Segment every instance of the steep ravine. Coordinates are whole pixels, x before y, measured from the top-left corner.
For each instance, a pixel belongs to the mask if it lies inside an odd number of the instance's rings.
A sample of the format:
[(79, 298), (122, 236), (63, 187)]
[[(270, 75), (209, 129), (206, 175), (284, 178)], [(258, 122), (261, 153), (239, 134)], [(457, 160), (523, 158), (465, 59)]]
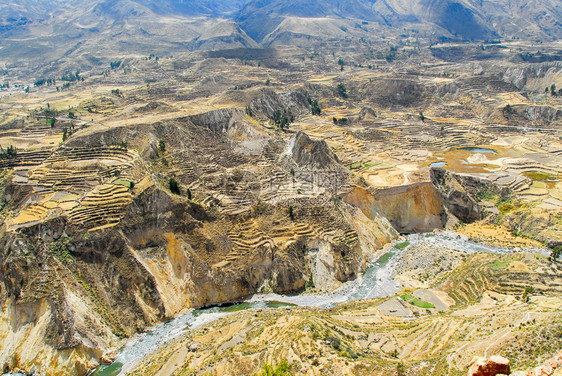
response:
[[(155, 187), (148, 187), (133, 200), (121, 224), (116, 228), (93, 233), (85, 239), (71, 231), (63, 221), (47, 222), (17, 234), (8, 234), (2, 240), (11, 253), (4, 261), (6, 273), (3, 279), (6, 309), (2, 318), (2, 363), (5, 370), (35, 370), (47, 375), (64, 374), (83, 375), (102, 358), (103, 354), (123, 344), (118, 336), (128, 337), (140, 329), (176, 316), (183, 310), (243, 299), (259, 291), (283, 294), (301, 291), (310, 279), (317, 288), (328, 291), (357, 276), (386, 244), (397, 237), (398, 233), (390, 224), (397, 220), (409, 232), (443, 227), (439, 218), (441, 208), (432, 206), (419, 198), (431, 191), (426, 185), (399, 189), (401, 206), (388, 212), (401, 214), (388, 221), (379, 211), (393, 205), (385, 198), (384, 205), (368, 192), (356, 190), (338, 206), (343, 219), (357, 232), (357, 246), (347, 248), (312, 235), (305, 236), (284, 250), (265, 247), (238, 262), (224, 264), (213, 262), (203, 249), (212, 249), (218, 239), (210, 235), (219, 227), (218, 220), (196, 204), (177, 199)], [(41, 283), (46, 283), (58, 292), (55, 300), (50, 292), (42, 290)], [(357, 200), (359, 196), (372, 206), (366, 206)]]
[[(396, 187), (375, 191), (357, 187), (325, 142), (313, 140), (302, 131), (282, 138), (255, 125), (240, 109), (213, 111), (167, 122), (115, 130), (90, 130), (74, 137), (29, 176), (47, 180), (49, 171), (60, 168), (60, 160), (70, 160), (71, 175), (83, 173), (83, 162), (100, 167), (98, 181), (89, 181), (85, 188), (75, 187), (78, 207), (85, 215), (77, 215), (75, 211), (51, 210), (45, 219), (8, 226), (0, 239), (0, 367), (4, 372), (19, 369), (50, 375), (64, 374), (81, 376), (104, 359), (104, 355), (123, 345), (128, 338), (191, 309), (240, 300), (257, 293), (295, 294), (303, 291), (311, 282), (319, 291), (332, 291), (364, 272), (374, 258), (401, 233), (422, 232), (444, 228), (450, 195), (428, 183)], [(7, 183), (9, 209), (16, 212), (25, 210), (41, 199), (30, 183)], [(281, 96), (266, 92), (254, 102), (254, 111), (264, 114), (287, 103), (305, 102), (301, 93)], [(127, 189), (122, 183), (109, 184), (105, 163), (110, 157), (123, 162), (120, 178), (137, 182)], [(182, 187), (198, 184), (193, 199), (170, 193), (166, 186), (169, 173), (176, 177)], [(126, 139), (135, 148), (131, 150), (100, 146), (112, 139)], [(158, 149), (159, 139), (166, 144), (166, 153)], [(197, 180), (193, 176), (202, 171), (212, 171)], [(259, 143), (247, 144), (259, 134)]]

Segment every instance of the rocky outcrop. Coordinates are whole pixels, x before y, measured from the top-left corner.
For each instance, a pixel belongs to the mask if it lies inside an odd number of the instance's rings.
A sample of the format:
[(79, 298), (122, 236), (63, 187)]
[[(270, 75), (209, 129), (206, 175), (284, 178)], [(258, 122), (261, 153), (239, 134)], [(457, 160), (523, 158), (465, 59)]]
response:
[(510, 364), (509, 360), (500, 356), (493, 356), (487, 359), (485, 358), (476, 358), (473, 360), (468, 372), (468, 376), (494, 376), (499, 374), (504, 375), (510, 375)]
[(364, 121), (375, 120), (378, 116), (375, 110), (371, 107), (363, 107), (358, 116), (357, 120), (360, 121)]
[(198, 126), (205, 127), (214, 132), (224, 132), (230, 129), (235, 123), (238, 120), (244, 116), (243, 111), (239, 109), (226, 108), (228, 109), (221, 109), (190, 116), (189, 121)]
[(431, 182), (438, 190), (443, 200), (444, 205), (450, 214), (464, 222), (469, 223), (484, 218), (484, 212), (479, 203), (481, 201), (478, 195), (484, 193), (496, 193), (502, 195), (509, 193), (505, 190), (498, 187), (489, 180), (472, 175), (451, 172), (441, 168), (431, 168), (430, 173)]
[(544, 88), (551, 85), (555, 80), (556, 77), (562, 74), (562, 62), (557, 61), (555, 62), (550, 62), (530, 64), (524, 65), (518, 64), (507, 69), (503, 75), (503, 80), (514, 85), (519, 89), (525, 89), (531, 91), (535, 91), (544, 92)]
[(535, 122), (542, 122), (548, 124), (554, 121), (562, 119), (562, 110), (553, 107), (545, 106), (526, 106), (523, 112), (523, 116), (528, 120)]
[(300, 168), (321, 169), (325, 170), (330, 169), (341, 169), (337, 156), (333, 153), (324, 140), (318, 141), (313, 140), (305, 133), (300, 131), (290, 138), (286, 154), (290, 155), (295, 164)]
[(286, 149), (281, 158), (281, 162), (287, 170), (291, 170), (294, 177), (308, 182), (320, 187), (324, 187), (335, 193), (346, 189), (349, 183), (350, 176), (349, 172), (340, 164), (338, 159), (324, 140), (314, 141), (305, 133), (300, 131), (292, 136), (287, 145)]
[(518, 371), (511, 373), (511, 376), (532, 376), (539, 375), (544, 376), (559, 375), (562, 367), (562, 350), (554, 356), (533, 369), (522, 371)]
[(295, 91), (284, 93), (277, 93), (273, 90), (269, 88), (263, 88), (254, 99), (247, 105), (254, 115), (261, 115), (267, 118), (272, 119), (275, 112), (290, 109), (294, 116), (299, 116), (310, 112), (310, 105), (304, 92)]
[(125, 242), (117, 232), (104, 231), (85, 237), (73, 233), (64, 220), (58, 218), (38, 225), (22, 229), (20, 233), (8, 233), (2, 239), (0, 262), (0, 304), (4, 307), (0, 320), (0, 341), (3, 349), (0, 353), (0, 364), (8, 364), (10, 369), (40, 370), (45, 375), (67, 374), (72, 375), (84, 375), (86, 371), (97, 363), (105, 351), (117, 345), (120, 338), (134, 334), (139, 329), (161, 321), (164, 317), (164, 311), (152, 277), (148, 275), (127, 249)]
[(348, 202), (359, 207), (368, 217), (373, 218), (377, 215), (381, 215), (387, 219), (398, 232), (402, 233), (425, 232), (443, 228), (446, 222), (446, 215), (441, 197), (436, 189), (429, 183), (416, 184), (369, 191), (356, 186), (344, 199)]

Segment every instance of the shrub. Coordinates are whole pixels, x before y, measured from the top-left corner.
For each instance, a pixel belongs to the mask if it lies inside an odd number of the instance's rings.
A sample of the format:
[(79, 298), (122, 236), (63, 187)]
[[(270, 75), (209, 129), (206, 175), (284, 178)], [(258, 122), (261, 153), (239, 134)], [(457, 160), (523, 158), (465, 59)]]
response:
[(290, 376), (289, 369), (291, 368), (286, 360), (282, 360), (276, 367), (274, 367), (268, 364), (265, 365), (263, 371), (260, 373), (253, 375), (256, 376)]
[(553, 248), (551, 254), (551, 260), (553, 261), (557, 261), (562, 255), (562, 245), (558, 245)]
[(348, 98), (347, 90), (344, 84), (343, 83), (339, 83), (337, 86), (337, 89), (338, 95), (342, 97), (343, 98)]
[(170, 178), (169, 181), (169, 188), (171, 193), (176, 194), (180, 194), (180, 190), (178, 182), (173, 178)]
[(284, 130), (288, 129), (290, 124), (294, 121), (294, 117), (290, 109), (288, 108), (283, 110), (284, 111), (278, 110), (274, 111), (273, 115), (273, 119), (274, 124), (282, 130)]

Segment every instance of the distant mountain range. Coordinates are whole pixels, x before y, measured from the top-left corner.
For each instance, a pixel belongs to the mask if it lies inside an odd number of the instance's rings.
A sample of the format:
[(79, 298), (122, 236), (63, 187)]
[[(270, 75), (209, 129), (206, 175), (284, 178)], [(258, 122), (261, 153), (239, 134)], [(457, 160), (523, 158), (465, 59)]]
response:
[(94, 65), (97, 59), (120, 53), (141, 54), (148, 52), (169, 53), (180, 50), (212, 50), (229, 48), (289, 45), (306, 46), (325, 39), (368, 38), (383, 33), (398, 33), (405, 28), (418, 31), (421, 37), (446, 38), (457, 40), (483, 40), (512, 38), (554, 40), (562, 37), (562, 2), (558, 0), (286, 0), (62, 0), (9, 0), (0, 4), (0, 62), (17, 61), (23, 64), (49, 61), (56, 65), (69, 56), (79, 56)]

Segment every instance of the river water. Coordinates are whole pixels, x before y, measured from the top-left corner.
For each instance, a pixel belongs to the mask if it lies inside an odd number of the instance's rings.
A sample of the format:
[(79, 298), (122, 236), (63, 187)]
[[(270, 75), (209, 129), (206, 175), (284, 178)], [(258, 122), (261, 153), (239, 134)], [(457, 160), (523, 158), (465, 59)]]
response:
[(332, 293), (322, 294), (304, 294), (291, 296), (272, 294), (258, 294), (241, 303), (227, 306), (193, 310), (170, 321), (160, 325), (145, 333), (135, 336), (121, 349), (119, 354), (112, 364), (98, 367), (90, 376), (115, 376), (122, 375), (131, 370), (150, 354), (168, 342), (185, 334), (189, 331), (242, 310), (253, 308), (277, 308), (283, 306), (302, 306), (328, 308), (351, 300), (380, 298), (394, 295), (403, 287), (394, 279), (395, 269), (403, 253), (408, 247), (425, 246), (450, 249), (468, 253), (482, 252), (503, 254), (521, 251), (539, 253), (547, 256), (550, 252), (545, 249), (518, 249), (498, 248), (470, 241), (451, 232), (444, 231), (437, 234), (412, 234), (408, 236), (406, 241), (395, 245), (390, 251), (372, 263), (362, 276), (352, 281), (346, 283)]

